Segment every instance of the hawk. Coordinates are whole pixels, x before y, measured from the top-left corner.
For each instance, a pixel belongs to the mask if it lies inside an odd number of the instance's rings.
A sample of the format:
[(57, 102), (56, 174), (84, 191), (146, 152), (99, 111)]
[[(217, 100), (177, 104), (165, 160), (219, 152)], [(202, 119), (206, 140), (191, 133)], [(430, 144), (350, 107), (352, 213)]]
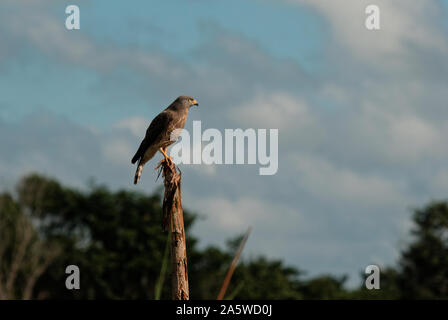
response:
[(131, 162), (135, 164), (138, 160), (138, 164), (134, 179), (134, 184), (137, 184), (140, 178), (144, 166), (155, 154), (158, 150), (162, 153), (166, 161), (170, 162), (173, 160), (166, 153), (168, 146), (175, 142), (175, 141), (171, 135), (174, 130), (179, 129), (183, 129), (191, 106), (198, 106), (198, 102), (193, 98), (189, 96), (179, 96), (175, 101), (153, 119), (148, 128), (145, 136)]

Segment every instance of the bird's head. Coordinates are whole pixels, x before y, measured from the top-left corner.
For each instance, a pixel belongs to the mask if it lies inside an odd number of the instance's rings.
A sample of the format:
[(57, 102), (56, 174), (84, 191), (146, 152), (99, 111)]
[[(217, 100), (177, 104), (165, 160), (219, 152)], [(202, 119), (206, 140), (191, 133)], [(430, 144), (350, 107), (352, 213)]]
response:
[(184, 108), (189, 108), (192, 106), (198, 106), (198, 104), (197, 100), (189, 96), (179, 96), (173, 103)]

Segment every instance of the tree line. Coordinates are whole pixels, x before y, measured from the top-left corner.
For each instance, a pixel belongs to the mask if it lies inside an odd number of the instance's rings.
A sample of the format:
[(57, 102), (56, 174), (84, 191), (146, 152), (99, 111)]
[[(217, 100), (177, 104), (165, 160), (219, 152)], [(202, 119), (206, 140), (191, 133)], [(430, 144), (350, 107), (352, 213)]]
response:
[[(104, 186), (91, 184), (87, 190), (80, 190), (60, 184), (57, 180), (36, 174), (32, 174), (20, 179), (14, 192), (0, 193), (0, 299), (171, 299), (168, 256), (169, 238), (161, 230), (162, 209), (160, 195), (156, 193), (151, 195), (125, 190), (112, 191)], [(367, 290), (364, 285), (364, 274), (360, 265), (360, 284), (358, 288), (346, 289), (346, 276), (322, 275), (308, 279), (303, 270), (287, 265), (281, 260), (269, 259), (262, 255), (241, 260), (236, 269), (227, 291), (225, 299), (448, 299), (448, 203), (444, 201), (435, 201), (413, 212), (413, 222), (412, 239), (401, 253), (395, 266), (381, 266), (381, 290)], [(199, 249), (197, 238), (189, 231), (198, 216), (184, 209), (184, 218), (187, 237), (188, 267), (191, 299), (215, 299), (241, 238), (236, 236), (228, 241), (225, 249), (214, 246)], [(81, 271), (81, 290), (68, 290), (65, 285), (67, 265), (77, 265)]]

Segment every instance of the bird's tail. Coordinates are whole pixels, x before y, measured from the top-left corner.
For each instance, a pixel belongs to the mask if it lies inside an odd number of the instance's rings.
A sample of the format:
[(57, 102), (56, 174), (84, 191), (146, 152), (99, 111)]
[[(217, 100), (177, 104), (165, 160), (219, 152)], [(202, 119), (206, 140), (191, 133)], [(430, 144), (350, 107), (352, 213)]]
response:
[(143, 168), (144, 165), (139, 163), (137, 168), (136, 171), (134, 179), (134, 184), (137, 184), (140, 179)]

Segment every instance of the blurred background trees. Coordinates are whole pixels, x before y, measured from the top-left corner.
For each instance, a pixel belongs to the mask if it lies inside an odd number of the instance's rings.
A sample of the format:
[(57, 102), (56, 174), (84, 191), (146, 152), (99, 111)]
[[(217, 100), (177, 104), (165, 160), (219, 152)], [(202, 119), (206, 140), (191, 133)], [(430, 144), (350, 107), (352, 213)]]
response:
[(413, 230), (413, 234), (415, 241), (403, 252), (400, 263), (399, 285), (404, 298), (433, 299), (441, 298), (448, 299), (448, 203), (444, 202), (433, 202), (424, 208), (416, 210), (414, 214), (414, 221), (417, 227)]
[[(25, 214), (22, 207), (7, 194), (0, 194), (0, 299), (28, 299), (32, 298), (33, 290), (36, 282), (46, 269), (61, 252), (58, 243), (45, 239), (45, 236), (39, 234), (31, 221), (31, 218)], [(45, 292), (41, 292), (40, 298), (44, 298)]]
[[(158, 194), (148, 196), (137, 192), (123, 191), (112, 192), (103, 186), (91, 185), (87, 191), (81, 191), (60, 185), (56, 180), (37, 175), (29, 175), (21, 180), (14, 195), (7, 193), (0, 194), (0, 299), (152, 299), (156, 298), (171, 299), (169, 280), (164, 278), (171, 273), (165, 250), (168, 238), (161, 230), (161, 200)], [(381, 268), (381, 290), (365, 290), (362, 272), (359, 288), (347, 289), (345, 285), (346, 278), (324, 275), (313, 278), (305, 278), (302, 270), (286, 265), (281, 261), (260, 256), (240, 261), (227, 291), (226, 299), (411, 299), (448, 299), (448, 204), (444, 202), (434, 202), (422, 209), (416, 210), (414, 216), (415, 227), (412, 241), (402, 253), (397, 266)], [(195, 220), (195, 215), (185, 210), (185, 226), (187, 230), (187, 241), (191, 299), (216, 299), (219, 290), (241, 237), (236, 237), (228, 242), (226, 249), (211, 247), (199, 250), (197, 239), (188, 231)], [(81, 290), (66, 290), (65, 285), (65, 267), (71, 264), (77, 265), (81, 271)], [(366, 266), (359, 266), (361, 271)]]

